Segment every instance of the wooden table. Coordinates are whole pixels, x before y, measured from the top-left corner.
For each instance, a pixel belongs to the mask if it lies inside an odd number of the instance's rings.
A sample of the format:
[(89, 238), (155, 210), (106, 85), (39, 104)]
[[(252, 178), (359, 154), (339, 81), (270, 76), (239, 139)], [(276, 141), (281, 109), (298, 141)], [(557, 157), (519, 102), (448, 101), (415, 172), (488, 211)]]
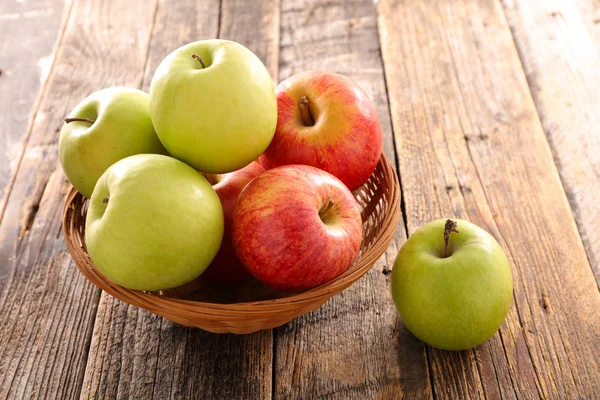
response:
[[(600, 397), (600, 3), (596, 0), (554, 1), (528, 0), (384, 0), (278, 1), (209, 0), (0, 0), (0, 398), (265, 399), (527, 398), (588, 399)], [(63, 117), (88, 94), (106, 86), (122, 85), (147, 89), (156, 66), (170, 51), (190, 41), (218, 37), (239, 41), (258, 54), (277, 81), (303, 70), (322, 69), (343, 73), (354, 79), (376, 103), (383, 128), (385, 154), (395, 162), (402, 183), (403, 215), (395, 241), (366, 277), (316, 311), (276, 329), (243, 336), (219, 335), (182, 327), (103, 294), (81, 276), (67, 252), (60, 229), (62, 203), (69, 186), (57, 160), (57, 138)], [(438, 351), (413, 338), (395, 314), (389, 292), (389, 270), (399, 247), (416, 228), (434, 218), (449, 216), (469, 219), (492, 233), (508, 253), (515, 281), (514, 304), (501, 330), (487, 343), (469, 352)]]

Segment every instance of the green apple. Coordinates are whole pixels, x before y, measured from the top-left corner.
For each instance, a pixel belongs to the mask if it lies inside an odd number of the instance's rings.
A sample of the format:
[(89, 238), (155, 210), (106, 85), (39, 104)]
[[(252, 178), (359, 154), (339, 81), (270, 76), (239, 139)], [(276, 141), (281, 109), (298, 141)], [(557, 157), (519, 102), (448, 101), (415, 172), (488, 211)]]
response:
[(201, 275), (211, 262), (219, 249), (224, 231), (224, 216), (219, 198), (208, 181), (198, 172), (186, 164), (168, 156), (147, 154), (128, 157), (114, 164), (101, 176), (91, 197), (86, 220), (86, 234), (85, 239), (88, 253), (98, 270), (113, 282), (130, 289), (154, 291), (172, 288), (189, 282)]
[(161, 62), (153, 77), (150, 90), (151, 114), (158, 136), (171, 155), (187, 163), (200, 171), (210, 173), (225, 173), (240, 169), (254, 160), (267, 148), (273, 137), (277, 120), (277, 106), (273, 82), (265, 67), (256, 55), (238, 43), (222, 40), (205, 40), (188, 44), (174, 51)]
[(58, 148), (60, 162), (66, 175), (75, 188), (86, 197), (90, 198), (97, 181), (107, 168), (119, 160), (132, 155), (148, 153), (166, 154), (166, 151), (160, 142), (154, 130), (150, 116), (148, 94), (139, 90), (122, 87), (115, 87), (97, 91), (82, 101), (69, 115), (60, 133)]
[(505, 319), (512, 301), (513, 286), (510, 265), (502, 248), (490, 234), (481, 228), (467, 221), (459, 219), (448, 220), (440, 219), (429, 223), (418, 229), (404, 244), (397, 255), (392, 274), (392, 295), (398, 312), (404, 324), (416, 337), (433, 346), (447, 350), (465, 350), (481, 344), (493, 336)]

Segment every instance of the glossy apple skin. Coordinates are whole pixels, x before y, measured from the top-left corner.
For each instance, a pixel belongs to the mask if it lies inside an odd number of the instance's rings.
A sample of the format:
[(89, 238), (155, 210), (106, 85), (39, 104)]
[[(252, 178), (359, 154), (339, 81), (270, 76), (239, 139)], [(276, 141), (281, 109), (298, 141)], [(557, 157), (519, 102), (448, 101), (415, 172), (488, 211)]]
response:
[(240, 194), (249, 182), (263, 172), (264, 168), (256, 162), (253, 162), (240, 170), (222, 175), (208, 175), (209, 182), (217, 181), (213, 184), (213, 188), (219, 197), (223, 210), (225, 225), (225, 231), (220, 249), (212, 262), (207, 269), (202, 275), (202, 279), (209, 281), (220, 282), (231, 282), (247, 280), (252, 276), (240, 261), (235, 252), (231, 237), (231, 233), (233, 222), (233, 215), (236, 202)]
[[(223, 213), (219, 198), (205, 178), (191, 167), (173, 158), (160, 155), (137, 155), (120, 160), (109, 168), (99, 180), (91, 198), (86, 220), (86, 242), (88, 254), (100, 272), (113, 282), (131, 289), (152, 291), (170, 289), (194, 280), (207, 268), (219, 249), (224, 229)], [(108, 196), (108, 204), (102, 201)]]
[(90, 197), (97, 181), (107, 168), (119, 160), (132, 155), (150, 153), (167, 154), (154, 130), (150, 116), (148, 94), (139, 90), (122, 87), (115, 87), (97, 91), (85, 99), (69, 113), (69, 118), (84, 118), (96, 121), (92, 124), (77, 121), (64, 124), (60, 132), (58, 148), (59, 159), (65, 174), (76, 189), (86, 197)]
[[(290, 164), (301, 164), (310, 165), (331, 173), (347, 185), (350, 190), (356, 190), (365, 183), (375, 168), (382, 152), (382, 136), (380, 122), (374, 104), (362, 90), (350, 79), (340, 74), (312, 71), (297, 74), (281, 82), (277, 88), (278, 119), (275, 135), (271, 143), (260, 159), (261, 164), (267, 169)], [(299, 107), (299, 101), (302, 96), (308, 96), (310, 103), (310, 111), (316, 122), (313, 126), (305, 126)]]
[[(203, 40), (186, 45), (174, 51), (161, 62), (152, 79), (150, 91), (152, 120), (160, 139), (171, 155), (206, 173), (225, 173), (237, 170), (247, 165), (255, 159), (267, 148), (274, 134), (277, 118), (277, 106), (273, 81), (265, 67), (257, 56), (240, 44), (224, 40)], [(193, 53), (200, 56), (205, 64), (204, 69), (197, 59), (192, 58)]]
[[(306, 165), (290, 165), (268, 170), (250, 182), (239, 197), (234, 213), (232, 238), (238, 256), (249, 271), (260, 281), (278, 290), (289, 292), (299, 292), (321, 285), (337, 277), (350, 267), (358, 255), (362, 238), (362, 225), (359, 207), (351, 193), (343, 183), (327, 172)], [(318, 211), (332, 200), (333, 204), (323, 221)]]
[(447, 350), (466, 350), (482, 344), (495, 334), (506, 317), (512, 302), (513, 288), (511, 269), (506, 255), (496, 240), (485, 230), (465, 220), (452, 218), (457, 222), (459, 233), (451, 233), (449, 243), (449, 257), (444, 258), (444, 226), (446, 219), (435, 220), (418, 229), (402, 246), (394, 264), (392, 275), (392, 294), (398, 312), (404, 324), (416, 337), (433, 346)]

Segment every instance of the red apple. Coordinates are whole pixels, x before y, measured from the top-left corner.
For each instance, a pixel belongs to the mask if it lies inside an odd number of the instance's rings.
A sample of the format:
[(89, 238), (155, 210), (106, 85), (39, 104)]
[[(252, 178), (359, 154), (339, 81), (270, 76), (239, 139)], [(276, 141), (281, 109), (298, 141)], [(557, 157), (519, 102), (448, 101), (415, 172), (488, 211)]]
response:
[(231, 282), (245, 280), (252, 277), (237, 257), (231, 239), (231, 230), (235, 205), (240, 194), (249, 182), (265, 170), (258, 162), (253, 162), (243, 168), (230, 173), (222, 174), (204, 174), (221, 200), (224, 215), (225, 229), (223, 240), (220, 248), (217, 254), (207, 269), (202, 275), (202, 278), (214, 282)]
[(247, 185), (239, 198), (234, 211), (232, 237), (237, 254), (244, 265), (257, 279), (276, 289), (288, 292), (298, 292), (324, 284), (346, 271), (357, 257), (362, 239), (362, 225), (359, 206), (347, 187), (331, 174), (313, 167), (304, 165), (291, 165), (275, 168), (264, 172)]
[(297, 74), (281, 82), (277, 87), (278, 119), (274, 137), (269, 146), (260, 158), (261, 164), (267, 169), (289, 164), (301, 164), (310, 165), (326, 171), (337, 177), (351, 190), (357, 189), (365, 183), (377, 165), (382, 149), (382, 136), (380, 122), (374, 105), (365, 93), (350, 79), (340, 74), (312, 71)]

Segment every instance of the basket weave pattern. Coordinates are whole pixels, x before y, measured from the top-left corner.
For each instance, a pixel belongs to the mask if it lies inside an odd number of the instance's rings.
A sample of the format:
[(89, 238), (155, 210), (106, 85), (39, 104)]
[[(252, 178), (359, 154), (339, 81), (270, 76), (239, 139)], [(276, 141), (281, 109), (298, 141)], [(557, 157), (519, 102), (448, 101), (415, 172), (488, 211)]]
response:
[(85, 250), (85, 219), (88, 201), (72, 187), (66, 199), (63, 212), (62, 227), (67, 247), (77, 266), (87, 279), (99, 288), (120, 300), (147, 310), (182, 325), (196, 327), (213, 332), (222, 333), (226, 332), (243, 334), (280, 326), (296, 317), (318, 308), (332, 296), (341, 292), (365, 274), (385, 251), (393, 237), (400, 215), (400, 194), (398, 178), (389, 161), (383, 154), (377, 166), (367, 183), (353, 193), (361, 208), (363, 224), (363, 239), (359, 255), (354, 264), (343, 274), (326, 284), (299, 294), (270, 293), (272, 298), (265, 299), (259, 295), (260, 290), (255, 290), (257, 300), (247, 300), (248, 296), (241, 302), (231, 302), (213, 301), (205, 296), (201, 301), (191, 300), (176, 290), (156, 293), (151, 293), (127, 289), (111, 282), (97, 271)]

